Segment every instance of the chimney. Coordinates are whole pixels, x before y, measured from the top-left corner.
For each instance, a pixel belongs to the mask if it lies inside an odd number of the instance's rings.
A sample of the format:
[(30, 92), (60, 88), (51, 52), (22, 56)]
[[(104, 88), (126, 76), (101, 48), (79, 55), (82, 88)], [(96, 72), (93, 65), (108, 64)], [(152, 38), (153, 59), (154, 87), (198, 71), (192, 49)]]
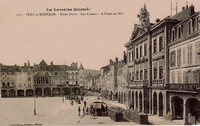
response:
[(112, 59), (110, 59), (110, 65), (114, 64), (113, 63)]
[(188, 5), (186, 5), (186, 9), (188, 9)]
[(53, 65), (53, 61), (51, 61), (50, 65)]
[(127, 56), (125, 50), (124, 52), (123, 58), (125, 65), (127, 62)]
[(194, 9), (194, 5), (192, 4), (191, 3), (190, 10), (191, 15), (193, 15), (195, 13)]
[(118, 62), (118, 58), (116, 56), (115, 61), (117, 64)]

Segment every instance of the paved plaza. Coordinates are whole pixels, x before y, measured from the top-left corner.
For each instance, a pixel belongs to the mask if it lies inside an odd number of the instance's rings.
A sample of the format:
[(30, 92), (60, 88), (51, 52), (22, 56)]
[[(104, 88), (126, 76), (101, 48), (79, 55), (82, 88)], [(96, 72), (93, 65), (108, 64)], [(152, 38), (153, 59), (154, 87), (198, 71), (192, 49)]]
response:
[[(107, 125), (120, 125), (122, 124), (131, 125), (136, 123), (128, 122), (115, 122), (108, 117), (102, 117), (86, 115), (84, 117), (82, 111), (81, 112), (81, 116), (78, 116), (78, 106), (82, 106), (80, 107), (83, 108), (83, 103), (79, 104), (75, 103), (72, 107), (69, 100), (65, 100), (63, 104), (63, 98), (61, 97), (39, 97), (41, 98), (36, 98), (36, 114), (38, 115), (34, 115), (34, 98), (1, 98), (0, 101), (0, 126), (7, 126), (11, 124), (34, 124), (39, 125), (41, 124), (42, 126), (47, 125), (99, 125), (97, 124), (102, 125), (100, 124)], [(86, 97), (85, 99), (89, 105), (92, 101), (96, 99), (96, 97)]]
[[(36, 98), (36, 115), (34, 115), (34, 98), (1, 98), (0, 101), (0, 126), (7, 126), (11, 125), (16, 126), (16, 124), (23, 124), (23, 126), (34, 125), (44, 126), (47, 125), (55, 126), (60, 125), (58, 126), (67, 125), (138, 125), (137, 123), (125, 121), (123, 122), (116, 122), (110, 119), (109, 117), (105, 116), (104, 117), (87, 115), (83, 116), (82, 107), (83, 109), (83, 103), (79, 104), (75, 103), (72, 105), (70, 104), (70, 100), (64, 100), (64, 103), (62, 97), (39, 97), (41, 98)], [(153, 124), (159, 125), (168, 124), (172, 125), (175, 124), (180, 124), (178, 123), (173, 121), (169, 121), (153, 116), (149, 117), (149, 121)], [(104, 100), (109, 106), (119, 106), (124, 108), (128, 107), (126, 106), (115, 102)], [(87, 101), (87, 106), (89, 106), (92, 101), (93, 101), (98, 98), (94, 96), (88, 96), (90, 97), (85, 97), (85, 99), (83, 99)], [(81, 108), (81, 116), (78, 116), (78, 109), (79, 105)]]

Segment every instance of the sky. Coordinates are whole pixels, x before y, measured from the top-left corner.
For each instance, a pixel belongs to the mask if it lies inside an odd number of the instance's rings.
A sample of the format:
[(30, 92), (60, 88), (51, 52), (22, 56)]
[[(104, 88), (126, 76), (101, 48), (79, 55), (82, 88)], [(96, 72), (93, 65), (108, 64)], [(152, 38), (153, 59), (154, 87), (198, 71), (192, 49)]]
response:
[[(183, 6), (194, 4), (196, 11), (200, 11), (200, 1), (198, 0), (174, 0), (58, 0), (20, 0), (16, 1), (6, 0), (0, 0), (0, 63), (7, 65), (22, 65), (29, 60), (32, 66), (34, 63), (39, 64), (43, 58), (49, 65), (52, 60), (56, 64), (60, 65), (63, 64), (69, 65), (73, 62), (82, 63), (85, 69), (98, 69), (108, 64), (110, 59), (114, 60), (116, 56), (120, 61), (123, 56), (123, 51), (126, 51), (125, 45), (129, 40), (135, 24), (138, 23), (137, 13), (138, 15), (140, 10), (145, 4), (150, 14), (150, 19), (153, 24), (157, 18), (162, 19), (170, 15), (171, 1), (174, 9), (177, 1), (177, 9), (179, 13)], [(88, 11), (47, 11), (47, 8), (51, 9), (56, 8), (87, 8), (91, 9)], [(43, 13), (56, 13), (56, 16), (27, 16), (27, 13), (32, 13), (36, 14)], [(60, 16), (60, 13), (76, 13), (77, 15), (69, 16)], [(97, 13), (98, 15), (79, 15), (81, 13)], [(101, 13), (105, 14), (108, 13), (112, 13), (112, 15), (101, 15)], [(113, 14), (119, 12), (118, 16)], [(173, 9), (173, 16), (176, 12)]]

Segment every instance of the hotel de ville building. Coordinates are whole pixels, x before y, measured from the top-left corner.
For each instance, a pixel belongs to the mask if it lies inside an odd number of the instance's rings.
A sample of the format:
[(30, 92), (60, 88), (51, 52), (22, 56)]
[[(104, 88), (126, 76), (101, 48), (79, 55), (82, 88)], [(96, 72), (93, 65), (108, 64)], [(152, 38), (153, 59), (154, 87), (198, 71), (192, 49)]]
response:
[(195, 11), (194, 5), (183, 7), (180, 12), (173, 16), (169, 16), (161, 20), (157, 18), (156, 23), (150, 23), (150, 15), (145, 5), (140, 11), (138, 15), (139, 23), (134, 25), (134, 29), (131, 35), (129, 42), (125, 44), (127, 51), (127, 61), (129, 78), (128, 83), (128, 101), (134, 105), (134, 109), (144, 113), (151, 114), (162, 117), (166, 117), (175, 120), (183, 120), (186, 124), (188, 121), (189, 115), (198, 121), (200, 121), (200, 47), (200, 13)]

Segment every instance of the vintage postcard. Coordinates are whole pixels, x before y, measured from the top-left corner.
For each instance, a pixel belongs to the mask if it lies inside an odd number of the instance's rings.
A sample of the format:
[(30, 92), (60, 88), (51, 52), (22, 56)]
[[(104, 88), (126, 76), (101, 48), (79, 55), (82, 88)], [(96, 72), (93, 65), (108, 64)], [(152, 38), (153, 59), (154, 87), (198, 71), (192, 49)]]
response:
[(16, 1), (6, 0), (0, 0), (0, 126), (55, 126), (78, 125), (196, 125), (200, 124), (200, 16), (200, 0), (83, 0), (20, 0)]

